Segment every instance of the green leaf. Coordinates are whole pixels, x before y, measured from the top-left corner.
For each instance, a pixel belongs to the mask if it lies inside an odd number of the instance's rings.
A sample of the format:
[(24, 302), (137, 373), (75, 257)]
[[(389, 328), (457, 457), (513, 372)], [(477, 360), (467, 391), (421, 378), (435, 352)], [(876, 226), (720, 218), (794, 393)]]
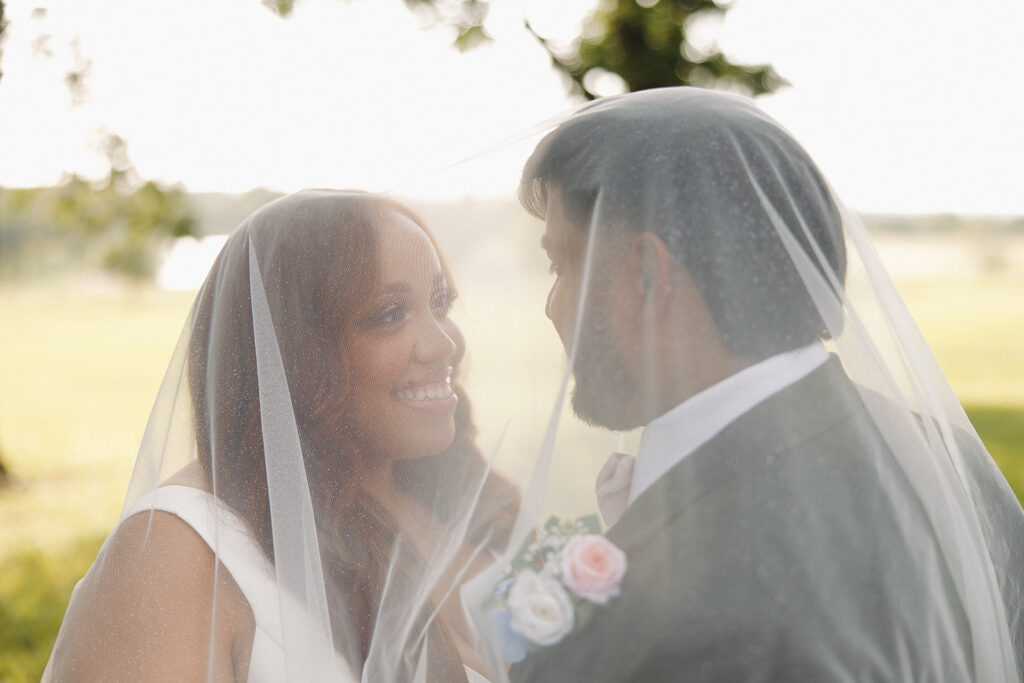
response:
[(294, 0), (262, 0), (262, 4), (277, 14), (282, 17), (288, 17), (294, 9)]
[(465, 52), (482, 44), (492, 40), (481, 25), (470, 25), (460, 29), (453, 43), (459, 51)]
[(596, 514), (590, 514), (578, 518), (577, 522), (583, 533), (601, 534), (601, 522)]

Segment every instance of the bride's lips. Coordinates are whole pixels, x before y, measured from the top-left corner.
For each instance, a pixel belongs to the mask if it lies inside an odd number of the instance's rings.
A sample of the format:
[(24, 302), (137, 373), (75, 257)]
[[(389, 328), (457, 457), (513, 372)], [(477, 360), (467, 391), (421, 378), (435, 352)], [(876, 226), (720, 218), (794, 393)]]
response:
[(449, 371), (442, 375), (413, 381), (407, 385), (394, 391), (393, 395), (407, 406), (424, 411), (444, 413), (454, 409), (458, 399), (451, 386), (451, 375)]

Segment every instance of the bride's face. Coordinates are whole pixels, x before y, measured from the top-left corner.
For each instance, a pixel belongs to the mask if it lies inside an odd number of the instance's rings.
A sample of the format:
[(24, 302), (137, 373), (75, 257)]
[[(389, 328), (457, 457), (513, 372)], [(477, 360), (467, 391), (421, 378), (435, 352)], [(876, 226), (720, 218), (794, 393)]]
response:
[(458, 398), (451, 389), (452, 372), (464, 353), (464, 343), (459, 329), (448, 316), (452, 296), (436, 250), (425, 232), (406, 216), (392, 212), (378, 229), (379, 285), (356, 314), (349, 337), (351, 396), (351, 415), (362, 442), (369, 448), (371, 457), (394, 459), (415, 459), (440, 452), (450, 445), (455, 435), (454, 413)]

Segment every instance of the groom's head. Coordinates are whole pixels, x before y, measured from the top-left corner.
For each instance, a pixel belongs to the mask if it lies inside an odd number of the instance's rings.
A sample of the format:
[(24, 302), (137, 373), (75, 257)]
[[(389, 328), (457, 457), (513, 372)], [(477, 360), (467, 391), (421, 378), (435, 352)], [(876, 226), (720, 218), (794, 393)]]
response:
[(547, 221), (543, 241), (558, 275), (549, 297), (547, 311), (568, 350), (576, 346), (574, 409), (587, 420), (619, 430), (639, 426), (685, 398), (753, 362), (831, 336), (841, 323), (838, 293), (846, 271), (841, 219), (819, 170), (792, 137), (745, 98), (688, 88), (671, 88), (600, 100), (575, 114), (542, 140), (524, 168), (519, 197), (526, 208)]

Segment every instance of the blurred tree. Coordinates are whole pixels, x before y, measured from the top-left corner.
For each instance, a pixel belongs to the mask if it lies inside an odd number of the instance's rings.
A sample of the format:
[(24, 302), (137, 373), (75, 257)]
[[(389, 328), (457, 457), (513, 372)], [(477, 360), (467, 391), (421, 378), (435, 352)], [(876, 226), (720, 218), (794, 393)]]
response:
[[(153, 274), (157, 247), (164, 238), (195, 234), (195, 218), (185, 193), (177, 188), (168, 189), (140, 177), (128, 154), (126, 141), (115, 133), (96, 127), (100, 150), (107, 158), (107, 176), (99, 181), (88, 181), (73, 175), (58, 187), (15, 190), (0, 195), (0, 277), (26, 274), (32, 267), (26, 260), (60, 251), (75, 251), (81, 258), (81, 265), (96, 265), (92, 257), (99, 257), (99, 265), (136, 280), (144, 279)], [(90, 100), (89, 78), (92, 66), (77, 35), (53, 36), (47, 28), (48, 7), (39, 3), (30, 13), (37, 32), (31, 46), (36, 59), (59, 60), (71, 106), (80, 107)], [(0, 34), (3, 29), (3, 0), (0, 0)], [(64, 250), (54, 243), (63, 241)]]
[[(689, 40), (688, 33), (695, 21), (714, 16), (723, 16), (730, 4), (713, 0), (600, 0), (584, 22), (582, 32), (566, 45), (558, 44), (539, 34), (526, 18), (524, 27), (547, 52), (554, 68), (569, 78), (573, 90), (590, 100), (598, 96), (598, 77), (611, 73), (621, 78), (628, 91), (678, 85), (694, 85), (741, 91), (751, 95), (770, 93), (787, 83), (769, 64), (741, 65), (733, 63), (718, 49), (702, 49)], [(429, 24), (449, 26), (455, 30), (454, 45), (463, 51), (492, 39), (485, 27), (491, 0), (403, 0), (409, 8), (426, 19)], [(263, 4), (281, 16), (287, 16), (294, 8), (295, 0), (263, 0)]]
[[(2, 43), (4, 31), (6, 27), (6, 23), (4, 17), (4, 5), (3, 0), (0, 0), (0, 57), (2, 57)], [(0, 78), (2, 78), (2, 69), (0, 69)]]
[(195, 234), (194, 210), (183, 190), (165, 188), (139, 177), (128, 156), (124, 139), (106, 132), (105, 144), (109, 167), (108, 175), (99, 182), (72, 176), (56, 187), (0, 190), (0, 279), (44, 275), (65, 270), (100, 266), (138, 281), (153, 275), (158, 247), (164, 239)]
[(107, 133), (105, 145), (110, 170), (102, 183), (91, 183), (74, 176), (61, 186), (53, 206), (53, 216), (58, 227), (94, 238), (102, 243), (102, 266), (136, 280), (145, 279), (153, 275), (157, 245), (162, 238), (195, 235), (195, 221), (185, 193), (179, 189), (164, 189), (152, 181), (143, 180), (138, 175), (128, 155), (125, 141), (115, 134)]
[(582, 36), (577, 39), (575, 54), (561, 56), (550, 50), (554, 64), (568, 75), (589, 99), (594, 96), (586, 81), (589, 73), (597, 68), (620, 76), (631, 91), (675, 85), (693, 85), (741, 90), (752, 96), (771, 92), (786, 83), (770, 65), (740, 65), (732, 63), (720, 50), (704, 51), (688, 41), (687, 31), (694, 20), (709, 15), (723, 15), (729, 7), (714, 0), (656, 0), (641, 3), (633, 0), (603, 0), (587, 20)]

